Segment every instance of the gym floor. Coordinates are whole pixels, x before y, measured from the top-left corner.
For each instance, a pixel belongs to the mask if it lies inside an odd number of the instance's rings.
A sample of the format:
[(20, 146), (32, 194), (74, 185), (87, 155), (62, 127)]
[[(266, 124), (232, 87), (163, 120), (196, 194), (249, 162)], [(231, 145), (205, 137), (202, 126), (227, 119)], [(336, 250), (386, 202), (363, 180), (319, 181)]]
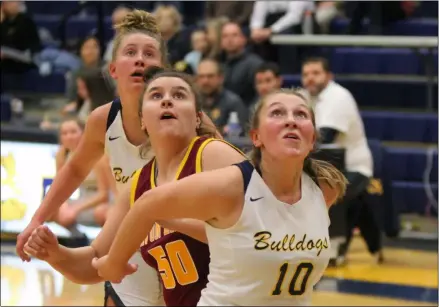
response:
[[(355, 238), (351, 247), (346, 265), (339, 268), (328, 268), (323, 279), (317, 286), (313, 299), (313, 305), (324, 306), (438, 306), (438, 255), (437, 250), (430, 251), (418, 250), (396, 247), (386, 247), (384, 251), (385, 262), (379, 266), (374, 258), (370, 256), (360, 238)], [(12, 253), (14, 247), (2, 245), (1, 262), (1, 306), (58, 306), (62, 305), (89, 306), (102, 306), (103, 300), (103, 288), (102, 284), (89, 286), (83, 285), (77, 285), (67, 280), (44, 262), (34, 260), (30, 263), (24, 263)]]

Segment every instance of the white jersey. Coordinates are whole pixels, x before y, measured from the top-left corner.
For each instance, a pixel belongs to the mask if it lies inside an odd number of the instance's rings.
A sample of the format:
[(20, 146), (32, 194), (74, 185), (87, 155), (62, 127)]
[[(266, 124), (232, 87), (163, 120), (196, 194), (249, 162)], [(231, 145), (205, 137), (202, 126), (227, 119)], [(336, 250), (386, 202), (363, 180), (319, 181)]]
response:
[[(139, 151), (139, 146), (135, 146), (128, 141), (122, 123), (122, 106), (119, 99), (115, 99), (112, 103), (107, 121), (107, 128), (105, 138), (105, 151), (110, 160), (110, 164), (115, 178), (118, 191), (125, 187), (129, 187), (133, 176), (136, 170), (141, 168), (149, 161), (140, 158)], [(130, 262), (138, 265), (137, 272), (124, 278), (120, 284), (112, 284), (112, 286), (125, 306), (164, 306), (164, 302), (159, 277), (157, 271), (145, 263), (140, 252), (136, 252), (130, 260)]]
[(127, 138), (123, 127), (121, 110), (123, 110), (119, 99), (112, 102), (107, 122), (107, 127), (105, 139), (105, 151), (109, 158), (111, 167), (115, 178), (118, 191), (120, 191), (123, 187), (127, 187), (136, 170), (140, 169), (150, 161), (141, 158), (139, 152), (140, 146), (136, 146), (130, 143)]
[(320, 279), (327, 266), (330, 256), (330, 242), (328, 229), (330, 222), (326, 205), (322, 192), (315, 182), (308, 175), (303, 174), (301, 180), (301, 200), (292, 205), (281, 202), (274, 196), (259, 174), (248, 161), (238, 164), (243, 173), (245, 190), (244, 206), (238, 222), (228, 229), (215, 228), (206, 223), (206, 230), (211, 256), (209, 282), (203, 291), (198, 306), (289, 306), (310, 305), (313, 288)]

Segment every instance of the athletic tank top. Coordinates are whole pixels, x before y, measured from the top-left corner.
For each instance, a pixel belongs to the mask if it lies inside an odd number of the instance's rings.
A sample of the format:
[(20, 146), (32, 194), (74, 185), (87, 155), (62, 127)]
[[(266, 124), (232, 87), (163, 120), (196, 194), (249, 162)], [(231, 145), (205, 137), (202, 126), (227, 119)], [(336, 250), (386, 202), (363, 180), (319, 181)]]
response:
[(206, 230), (211, 256), (209, 282), (202, 294), (198, 306), (259, 306), (294, 306), (309, 305), (314, 286), (320, 279), (328, 264), (330, 251), (330, 243), (328, 229), (330, 223), (327, 208), (322, 192), (315, 182), (306, 173), (301, 176), (301, 199), (292, 205), (281, 202), (274, 196), (250, 162), (245, 161), (237, 165), (243, 174), (245, 197), (241, 216), (235, 225), (227, 229), (215, 228), (206, 223)]
[[(142, 159), (139, 154), (139, 146), (135, 146), (128, 141), (122, 123), (122, 107), (119, 97), (111, 103), (111, 105), (107, 121), (107, 126), (105, 138), (105, 150), (110, 161), (110, 165), (116, 182), (116, 186), (119, 191), (130, 184), (135, 171), (143, 167), (149, 160)], [(130, 263), (137, 264), (138, 268), (137, 272), (128, 276), (119, 284), (111, 284), (125, 306), (160, 306), (164, 305), (158, 276), (156, 271), (144, 263), (140, 252), (136, 252), (130, 260)]]
[(136, 170), (137, 170), (144, 166), (148, 161), (148, 159), (141, 159), (139, 152), (140, 146), (136, 146), (130, 143), (127, 138), (122, 123), (122, 107), (120, 99), (115, 99), (111, 105), (107, 121), (107, 126), (105, 138), (105, 151), (109, 157), (110, 163), (116, 182), (117, 189), (119, 190), (126, 184), (130, 182)]
[[(157, 270), (160, 274), (163, 286), (163, 293), (165, 302), (167, 306), (195, 306), (200, 299), (201, 291), (207, 285), (209, 268), (209, 249), (208, 245), (183, 234), (165, 229), (156, 223), (149, 235), (141, 247), (141, 252), (145, 262)], [(178, 180), (185, 177), (202, 171), (202, 152), (206, 145), (217, 139), (202, 137), (197, 137), (192, 140), (178, 169), (175, 179)], [(156, 186), (156, 171), (155, 160), (153, 160), (136, 173), (132, 185), (131, 200), (131, 204), (146, 191)]]

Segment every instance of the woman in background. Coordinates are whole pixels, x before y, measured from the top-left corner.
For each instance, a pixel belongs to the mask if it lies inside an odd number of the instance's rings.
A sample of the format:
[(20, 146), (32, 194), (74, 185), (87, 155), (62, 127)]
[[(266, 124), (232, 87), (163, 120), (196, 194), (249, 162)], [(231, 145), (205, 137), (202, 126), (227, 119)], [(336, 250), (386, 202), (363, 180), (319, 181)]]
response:
[[(103, 156), (95, 165), (90, 173), (79, 187), (79, 197), (75, 200), (69, 200), (61, 205), (58, 211), (52, 215), (52, 220), (64, 227), (68, 228), (72, 226), (79, 220), (90, 220), (91, 215), (95, 223), (102, 226), (105, 222), (109, 205), (109, 199), (111, 192), (115, 190), (114, 180), (111, 173), (107, 157)], [(60, 147), (56, 155), (56, 169), (57, 173), (61, 169), (77, 147), (83, 132), (84, 126), (80, 120), (76, 119), (67, 119), (61, 124), (59, 132), (60, 143)]]

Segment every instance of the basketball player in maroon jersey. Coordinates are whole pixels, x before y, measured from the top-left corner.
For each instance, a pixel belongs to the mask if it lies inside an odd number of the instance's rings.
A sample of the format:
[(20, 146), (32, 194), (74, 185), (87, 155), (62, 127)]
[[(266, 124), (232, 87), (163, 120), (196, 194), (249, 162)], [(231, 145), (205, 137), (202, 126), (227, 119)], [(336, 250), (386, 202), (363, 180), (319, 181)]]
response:
[[(242, 153), (227, 142), (213, 138), (216, 134), (201, 122), (201, 101), (189, 77), (180, 73), (164, 71), (148, 77), (149, 81), (144, 94), (141, 112), (142, 116), (142, 128), (148, 136), (152, 150), (156, 157), (135, 173), (130, 189), (120, 193), (117, 206), (120, 208), (125, 206), (124, 215), (128, 212), (130, 205), (146, 191), (155, 187), (200, 172), (222, 168), (247, 159)], [(162, 281), (164, 299), (167, 306), (195, 306), (199, 301), (201, 293), (208, 281), (210, 255), (203, 223), (193, 220), (184, 221), (185, 220), (165, 221), (155, 225), (141, 247), (142, 255), (145, 261), (159, 272)], [(46, 226), (40, 226), (25, 246), (25, 252), (50, 263), (54, 262), (59, 255), (56, 239)], [(86, 261), (76, 262), (71, 258), (64, 265), (79, 265), (93, 277), (92, 282), (97, 282), (99, 278), (91, 266), (92, 258), (88, 264)], [(149, 148), (145, 145), (141, 150), (141, 154), (148, 152)], [(98, 238), (93, 244), (96, 249), (99, 245)]]

